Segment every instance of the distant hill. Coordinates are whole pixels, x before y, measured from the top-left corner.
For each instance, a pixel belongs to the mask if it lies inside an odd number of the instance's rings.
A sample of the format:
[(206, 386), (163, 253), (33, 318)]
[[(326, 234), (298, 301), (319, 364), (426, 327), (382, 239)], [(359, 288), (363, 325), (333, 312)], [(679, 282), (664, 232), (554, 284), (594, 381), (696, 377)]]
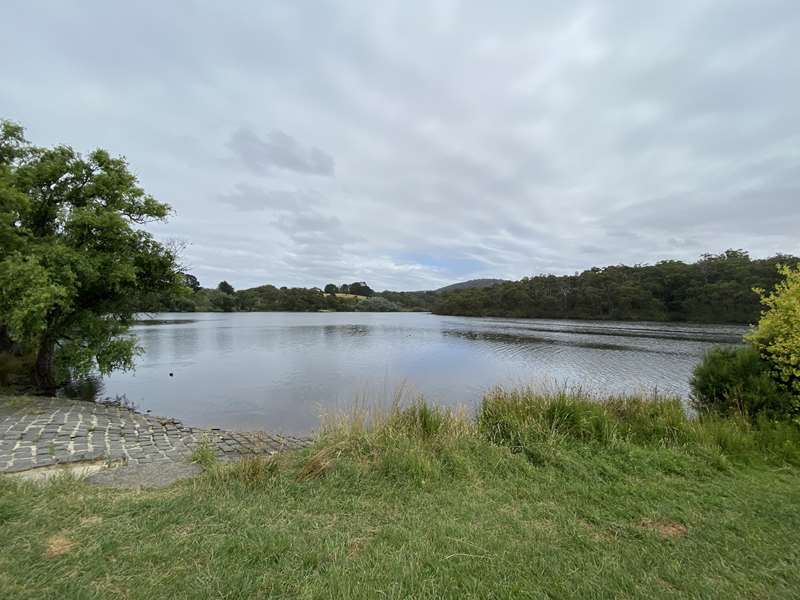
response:
[(508, 282), (508, 280), (500, 279), (488, 279), (475, 279), (449, 285), (435, 290), (438, 293), (473, 288), (484, 288)]

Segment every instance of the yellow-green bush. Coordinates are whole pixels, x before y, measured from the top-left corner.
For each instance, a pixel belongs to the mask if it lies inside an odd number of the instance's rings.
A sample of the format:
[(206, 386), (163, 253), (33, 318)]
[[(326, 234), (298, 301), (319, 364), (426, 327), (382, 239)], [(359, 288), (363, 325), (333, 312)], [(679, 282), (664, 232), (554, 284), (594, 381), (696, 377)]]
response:
[(778, 284), (772, 293), (767, 294), (762, 290), (755, 290), (760, 293), (762, 302), (766, 308), (756, 328), (747, 338), (761, 354), (766, 359), (772, 364), (775, 375), (798, 394), (800, 394), (800, 266), (793, 268), (784, 265), (778, 268), (786, 279)]

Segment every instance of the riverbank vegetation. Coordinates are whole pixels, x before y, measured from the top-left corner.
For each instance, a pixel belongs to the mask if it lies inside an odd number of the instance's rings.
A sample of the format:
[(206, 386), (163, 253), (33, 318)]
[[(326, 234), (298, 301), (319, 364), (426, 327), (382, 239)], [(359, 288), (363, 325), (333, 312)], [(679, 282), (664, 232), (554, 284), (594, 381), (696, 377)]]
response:
[(540, 275), (513, 282), (497, 280), (477, 280), (468, 287), (457, 284), (435, 291), (412, 292), (374, 291), (364, 282), (342, 285), (327, 284), (324, 288), (290, 288), (267, 285), (235, 291), (224, 281), (227, 287), (201, 288), (193, 276), (187, 275), (187, 281), (196, 283), (177, 294), (152, 297), (141, 308), (148, 311), (206, 312), (211, 311), (345, 311), (364, 310), (358, 300), (365, 298), (382, 298), (391, 304), (380, 304), (388, 311), (430, 311), (441, 315), (618, 320), (684, 321), (749, 324), (758, 320), (760, 305), (756, 289), (772, 291), (781, 278), (780, 266), (800, 264), (800, 258), (788, 255), (778, 255), (765, 259), (751, 259), (746, 251), (729, 250), (719, 255), (706, 254), (694, 263), (663, 261), (653, 265), (621, 265), (595, 268), (570, 276)]
[(784, 266), (779, 270), (785, 278), (777, 284), (773, 292), (756, 290), (765, 309), (756, 327), (745, 336), (744, 346), (712, 349), (696, 367), (691, 381), (694, 407), (701, 412), (744, 416), (752, 420), (757, 418), (792, 419), (800, 426), (800, 267), (794, 269)]
[(246, 312), (309, 312), (330, 311), (341, 312), (364, 311), (376, 312), (429, 311), (433, 304), (434, 292), (374, 292), (364, 281), (338, 287), (330, 284), (323, 290), (319, 288), (279, 287), (267, 285), (235, 291), (230, 284), (223, 281), (215, 288), (201, 288), (194, 275), (184, 274), (186, 283), (181, 290), (171, 290), (164, 294), (151, 296), (143, 299), (139, 310), (146, 312)]
[(729, 250), (719, 255), (704, 255), (698, 262), (663, 261), (654, 265), (618, 266), (595, 268), (570, 276), (541, 275), (488, 287), (453, 291), (437, 297), (432, 308), (433, 312), (445, 315), (626, 320), (684, 321), (750, 324), (758, 320), (760, 308), (759, 297), (754, 288), (771, 291), (782, 278), (778, 265), (797, 265), (800, 258), (787, 255), (779, 255), (765, 259), (751, 259), (745, 251)]
[(381, 411), (359, 411), (327, 422), (313, 449), (227, 465), (209, 463), (205, 474), (162, 490), (111, 490), (94, 488), (78, 480), (62, 479), (41, 486), (0, 479), (0, 588), (14, 598), (69, 597), (142, 598), (190, 597), (471, 598), (499, 597), (650, 598), (701, 597), (793, 597), (800, 584), (800, 515), (800, 438), (795, 424), (710, 416), (688, 420), (676, 400), (652, 398), (618, 398), (602, 404), (576, 393), (541, 394), (528, 390), (496, 391), (489, 395), (474, 415), (415, 402)]

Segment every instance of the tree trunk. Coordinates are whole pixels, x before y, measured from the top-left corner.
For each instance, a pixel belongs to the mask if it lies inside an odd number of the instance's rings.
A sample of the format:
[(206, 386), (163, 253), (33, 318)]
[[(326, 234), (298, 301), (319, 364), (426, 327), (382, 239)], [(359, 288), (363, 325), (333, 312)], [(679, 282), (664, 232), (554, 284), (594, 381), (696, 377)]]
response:
[(46, 337), (43, 337), (39, 346), (34, 367), (34, 382), (39, 390), (49, 395), (54, 395), (58, 387), (56, 382), (54, 364), (54, 353), (55, 343)]
[(0, 352), (12, 353), (15, 349), (15, 346), (8, 333), (6, 325), (0, 323)]

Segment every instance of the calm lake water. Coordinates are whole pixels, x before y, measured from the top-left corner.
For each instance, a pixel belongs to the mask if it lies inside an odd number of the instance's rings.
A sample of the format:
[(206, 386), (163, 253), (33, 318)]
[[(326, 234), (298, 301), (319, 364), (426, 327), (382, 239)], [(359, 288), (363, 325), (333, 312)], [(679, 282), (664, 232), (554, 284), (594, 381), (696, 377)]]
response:
[(705, 350), (714, 345), (738, 343), (746, 329), (738, 326), (449, 317), (420, 313), (164, 313), (151, 316), (154, 322), (132, 328), (146, 353), (138, 359), (136, 373), (116, 373), (105, 381), (104, 397), (125, 397), (141, 410), (182, 419), (187, 425), (246, 430), (264, 429), (298, 433), (316, 428), (320, 414), (347, 407), (358, 397), (381, 403), (392, 398), (399, 386), (439, 403), (474, 405), (485, 391), (496, 385), (577, 385), (596, 393), (622, 393), (654, 389), (687, 397), (690, 372)]

